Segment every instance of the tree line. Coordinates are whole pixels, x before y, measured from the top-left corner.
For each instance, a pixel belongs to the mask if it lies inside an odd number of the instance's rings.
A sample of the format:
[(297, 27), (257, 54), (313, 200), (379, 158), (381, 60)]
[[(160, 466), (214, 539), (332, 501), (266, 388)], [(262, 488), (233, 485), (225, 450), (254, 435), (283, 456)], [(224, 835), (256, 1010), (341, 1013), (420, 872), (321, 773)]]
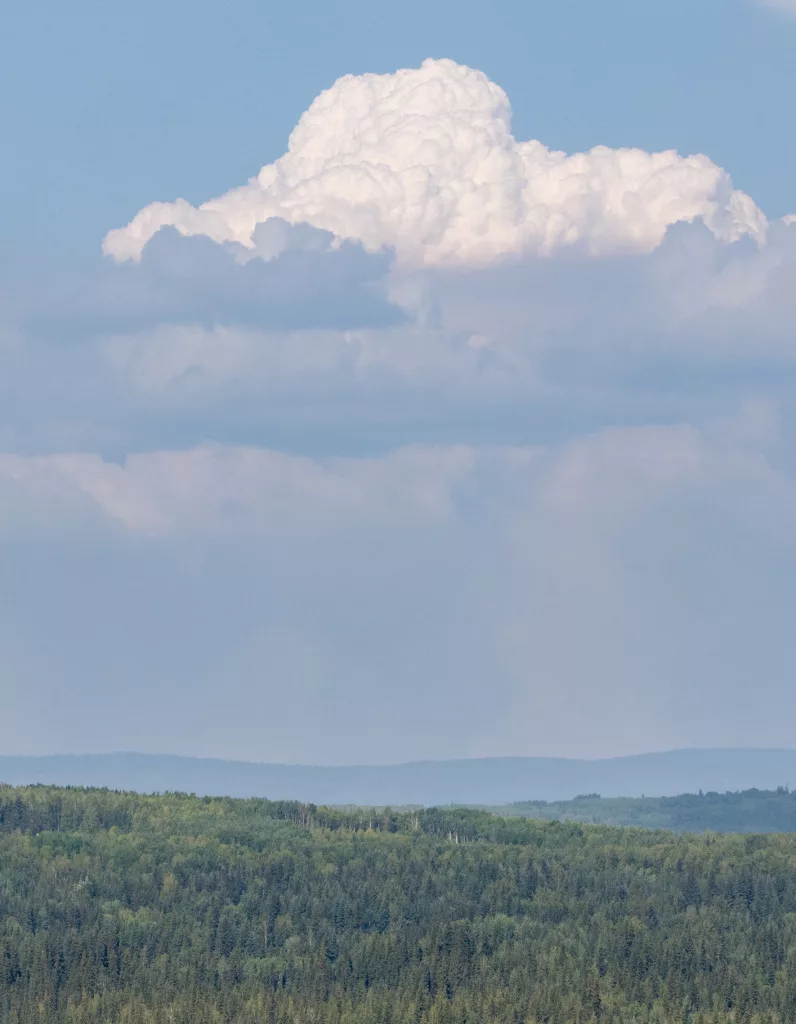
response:
[(295, 802), (199, 798), (183, 794), (148, 796), (99, 790), (0, 787), (0, 1021), (18, 1024), (445, 1024), (780, 1024), (796, 1020), (796, 835), (680, 835), (659, 831), (506, 818), (461, 808), (406, 812), (328, 809)]
[(497, 814), (547, 820), (561, 820), (687, 831), (746, 832), (796, 832), (796, 791), (792, 792), (785, 785), (773, 790), (750, 789), (736, 792), (703, 792), (665, 797), (624, 797), (602, 798), (597, 794), (586, 794), (567, 801), (527, 801), (491, 808)]

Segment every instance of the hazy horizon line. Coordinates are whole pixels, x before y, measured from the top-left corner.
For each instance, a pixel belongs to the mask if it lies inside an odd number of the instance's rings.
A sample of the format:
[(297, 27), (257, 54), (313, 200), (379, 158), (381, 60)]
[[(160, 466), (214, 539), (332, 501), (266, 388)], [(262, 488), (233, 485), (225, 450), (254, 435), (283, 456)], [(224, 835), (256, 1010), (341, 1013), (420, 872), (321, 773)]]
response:
[(131, 757), (188, 761), (217, 762), (255, 767), (276, 767), (283, 768), (344, 770), (351, 769), (384, 769), (439, 764), (455, 764), (494, 761), (553, 761), (586, 764), (693, 753), (796, 753), (796, 747), (732, 746), (707, 746), (703, 747), (678, 747), (596, 757), (582, 757), (562, 755), (513, 754), (501, 755), (486, 755), (443, 758), (421, 758), (398, 762), (320, 763), (268, 761), (255, 761), (217, 755), (181, 754), (166, 752), (155, 753), (137, 750), (112, 750), (108, 751), (14, 754), (0, 753), (0, 760), (70, 759), (93, 758)]

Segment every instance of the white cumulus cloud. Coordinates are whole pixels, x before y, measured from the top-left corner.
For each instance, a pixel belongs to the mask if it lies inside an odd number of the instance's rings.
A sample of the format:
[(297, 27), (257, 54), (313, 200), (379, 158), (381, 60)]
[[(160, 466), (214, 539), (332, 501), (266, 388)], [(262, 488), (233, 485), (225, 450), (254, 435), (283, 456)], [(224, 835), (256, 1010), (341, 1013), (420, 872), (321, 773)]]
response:
[(368, 250), (393, 247), (403, 265), (483, 265), (507, 253), (549, 253), (576, 244), (593, 253), (655, 249), (671, 224), (701, 219), (721, 240), (732, 241), (744, 235), (764, 236), (766, 218), (747, 195), (733, 188), (729, 175), (706, 156), (601, 147), (571, 155), (551, 150), (537, 140), (518, 142), (511, 133), (511, 107), (505, 92), (481, 72), (448, 60), (426, 60), (421, 67), (384, 75), (346, 75), (315, 99), (291, 135), (287, 153), (245, 184), (195, 208), (183, 199), (154, 203), (141, 210), (127, 226), (107, 233), (103, 250), (119, 260), (138, 260), (147, 242), (164, 226), (173, 226), (184, 235), (201, 235), (256, 251), (255, 229), (275, 216), (291, 224), (307, 223), (343, 239), (358, 239)]

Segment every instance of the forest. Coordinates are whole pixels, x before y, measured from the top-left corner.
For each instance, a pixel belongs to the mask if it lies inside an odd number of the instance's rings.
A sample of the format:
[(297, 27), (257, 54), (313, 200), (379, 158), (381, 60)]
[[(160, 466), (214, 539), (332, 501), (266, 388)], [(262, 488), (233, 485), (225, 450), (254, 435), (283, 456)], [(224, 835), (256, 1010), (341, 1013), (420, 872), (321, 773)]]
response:
[(506, 817), (461, 808), (406, 812), (328, 809), (292, 802), (199, 798), (183, 794), (148, 796), (99, 790), (0, 787), (0, 1022), (92, 1024), (581, 1024), (783, 1024), (796, 1020), (796, 835), (694, 834)]
[(792, 794), (786, 786), (773, 790), (752, 789), (738, 792), (685, 794), (667, 797), (624, 797), (602, 798), (597, 794), (585, 794), (572, 800), (555, 802), (533, 801), (515, 803), (488, 809), (502, 815), (547, 820), (575, 821), (585, 823), (638, 826), (649, 828), (699, 832), (706, 831), (751, 833), (796, 831), (796, 790)]

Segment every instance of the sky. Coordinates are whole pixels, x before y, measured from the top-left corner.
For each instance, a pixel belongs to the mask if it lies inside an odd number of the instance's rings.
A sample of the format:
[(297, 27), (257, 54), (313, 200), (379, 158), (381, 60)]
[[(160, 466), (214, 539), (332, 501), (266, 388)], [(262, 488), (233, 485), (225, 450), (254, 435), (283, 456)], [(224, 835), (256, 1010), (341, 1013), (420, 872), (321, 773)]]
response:
[(0, 187), (5, 198), (0, 226), (0, 687), (4, 754), (132, 750), (324, 765), (506, 755), (607, 756), (693, 746), (790, 746), (796, 663), (796, 372), (796, 138), (792, 124), (796, 4), (785, 0), (672, 0), (668, 5), (582, 0), (364, 4), (184, 4), (42, 3), (4, 11), (0, 28)]

